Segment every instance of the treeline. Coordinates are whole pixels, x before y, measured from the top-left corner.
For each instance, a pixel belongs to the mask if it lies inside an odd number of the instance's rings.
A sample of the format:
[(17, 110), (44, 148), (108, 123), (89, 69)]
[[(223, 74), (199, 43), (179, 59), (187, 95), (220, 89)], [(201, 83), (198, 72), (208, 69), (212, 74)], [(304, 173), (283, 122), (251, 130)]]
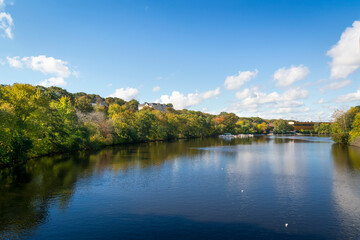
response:
[(352, 145), (360, 147), (360, 105), (355, 107), (351, 107), (348, 111), (338, 110), (334, 112), (333, 116), (334, 122), (333, 120), (331, 136), (335, 142), (345, 144)]
[[(10, 164), (26, 159), (56, 153), (97, 148), (105, 145), (122, 144), (151, 141), (214, 136), (225, 133), (240, 134), (268, 134), (272, 129), (275, 134), (281, 134), (293, 132), (292, 126), (285, 120), (267, 120), (257, 117), (241, 118), (234, 114), (223, 112), (218, 115), (214, 115), (191, 110), (175, 110), (170, 103), (164, 112), (148, 108), (138, 111), (139, 102), (135, 100), (127, 101), (114, 97), (103, 98), (97, 94), (71, 93), (61, 88), (36, 86), (25, 84), (15, 84), (13, 85), (0, 85), (0, 164)], [(346, 112), (337, 111), (334, 115), (334, 123), (330, 125), (326, 123), (316, 124), (310, 133), (319, 134), (326, 134), (330, 133), (334, 141), (347, 144), (360, 145), (360, 107), (355, 107)]]
[(132, 143), (138, 142), (212, 136), (224, 133), (268, 133), (270, 129), (268, 121), (260, 118), (240, 118), (234, 114), (224, 112), (218, 115), (213, 115), (197, 111), (183, 110), (175, 110), (170, 103), (164, 113), (147, 107), (138, 112), (138, 101), (132, 100), (127, 102), (122, 99), (113, 97), (103, 98), (98, 95), (82, 93), (70, 93), (61, 88), (36, 86), (26, 84), (0, 85), (0, 164), (11, 164), (26, 159), (55, 153), (96, 148), (106, 145)]

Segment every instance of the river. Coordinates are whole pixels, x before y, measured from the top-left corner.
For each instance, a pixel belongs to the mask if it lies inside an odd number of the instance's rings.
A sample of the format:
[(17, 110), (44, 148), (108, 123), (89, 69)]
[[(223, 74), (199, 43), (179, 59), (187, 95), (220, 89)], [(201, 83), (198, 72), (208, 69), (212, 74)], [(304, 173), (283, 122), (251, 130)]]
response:
[(0, 239), (360, 239), (360, 149), (334, 144), (329, 138), (309, 137), (257, 137), (250, 139), (234, 139), (230, 141), (214, 138), (175, 141), (111, 147), (98, 151), (46, 157), (32, 160), (21, 166), (0, 170)]

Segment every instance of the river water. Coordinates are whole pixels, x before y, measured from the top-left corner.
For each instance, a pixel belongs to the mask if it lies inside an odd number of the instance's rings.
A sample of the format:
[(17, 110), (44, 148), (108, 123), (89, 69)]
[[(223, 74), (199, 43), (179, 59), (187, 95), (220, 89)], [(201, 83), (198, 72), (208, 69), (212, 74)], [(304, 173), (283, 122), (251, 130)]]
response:
[(251, 139), (237, 139), (230, 141), (213, 138), (110, 147), (97, 152), (47, 157), (30, 161), (25, 165), (0, 171), (0, 239), (360, 239), (360, 148), (337, 145), (328, 138), (306, 137), (260, 137)]

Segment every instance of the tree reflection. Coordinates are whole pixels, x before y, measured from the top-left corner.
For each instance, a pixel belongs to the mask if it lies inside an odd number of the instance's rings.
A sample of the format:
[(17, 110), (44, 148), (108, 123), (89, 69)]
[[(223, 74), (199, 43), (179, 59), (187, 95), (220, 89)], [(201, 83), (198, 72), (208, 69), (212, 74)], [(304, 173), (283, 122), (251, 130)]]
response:
[(360, 171), (360, 148), (342, 145), (340, 144), (333, 144), (332, 147), (332, 154), (334, 161), (336, 167), (343, 168), (350, 170), (353, 170)]
[(107, 170), (116, 171), (127, 171), (134, 168), (142, 169), (161, 166), (164, 163), (180, 157), (185, 157), (189, 158), (207, 153), (198, 149), (206, 147), (214, 147), (227, 145), (252, 144), (259, 144), (268, 141), (264, 136), (259, 138), (243, 139), (235, 139), (229, 142), (221, 139), (215, 138), (181, 140), (173, 142), (155, 142), (143, 144), (111, 147), (106, 148), (97, 152), (89, 153), (80, 153), (68, 156), (61, 155), (45, 157), (29, 161), (25, 164), (10, 168), (0, 170), (0, 235), (10, 239), (22, 237), (30, 234), (42, 223), (48, 221), (48, 208), (53, 205), (60, 209), (65, 210), (68, 206), (74, 193), (76, 184), (81, 179), (90, 178), (96, 173), (101, 173)]
[(74, 156), (68, 157), (59, 156), (53, 157), (46, 157), (28, 162), (26, 165), (18, 166), (0, 171), (0, 233), (5, 234), (10, 238), (16, 238), (32, 230), (41, 223), (47, 220), (49, 202), (55, 202), (61, 208), (66, 207), (73, 193), (75, 184), (88, 167), (88, 156), (85, 154), (79, 154)]

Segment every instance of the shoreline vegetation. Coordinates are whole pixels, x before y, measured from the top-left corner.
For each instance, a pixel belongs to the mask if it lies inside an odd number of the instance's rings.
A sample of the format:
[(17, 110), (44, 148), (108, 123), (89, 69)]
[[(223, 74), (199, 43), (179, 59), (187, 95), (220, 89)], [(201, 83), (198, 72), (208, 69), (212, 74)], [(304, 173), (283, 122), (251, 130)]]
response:
[[(161, 111), (146, 107), (139, 111), (138, 108), (139, 102), (135, 99), (128, 101), (114, 97), (103, 98), (96, 94), (72, 93), (58, 87), (33, 86), (28, 84), (14, 84), (12, 85), (0, 85), (0, 167), (10, 166), (28, 159), (49, 155), (76, 151), (80, 150), (97, 149), (104, 146), (155, 141), (163, 141), (215, 136), (227, 133), (236, 134), (268, 134), (272, 132), (276, 134), (287, 134), (293, 130), (286, 120), (268, 120), (257, 117), (239, 117), (233, 113), (223, 112), (217, 115), (189, 110), (175, 110), (171, 104), (167, 104), (166, 111)], [(314, 126), (314, 131), (303, 131), (299, 134), (331, 134), (335, 142), (360, 146), (360, 107), (355, 107), (346, 112), (335, 112), (333, 125), (320, 123)]]
[(336, 142), (339, 143), (353, 146), (360, 147), (360, 105), (355, 107), (351, 107), (348, 111), (342, 110), (336, 110), (333, 115), (333, 119), (331, 135), (332, 139)]

